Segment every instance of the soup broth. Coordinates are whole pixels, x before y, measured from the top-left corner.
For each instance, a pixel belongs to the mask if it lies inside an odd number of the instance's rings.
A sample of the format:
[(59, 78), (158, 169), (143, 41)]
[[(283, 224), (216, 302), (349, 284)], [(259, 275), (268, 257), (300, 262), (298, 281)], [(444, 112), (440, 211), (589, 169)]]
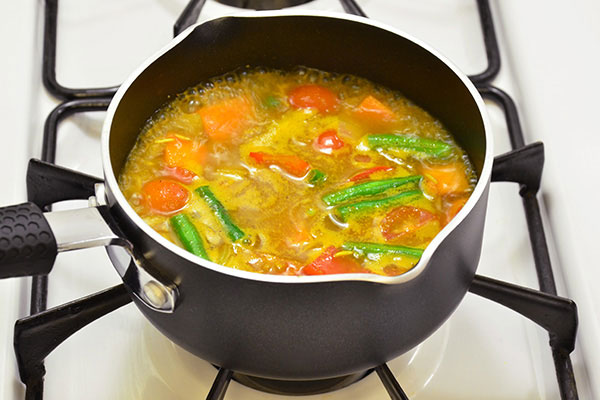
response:
[(299, 68), (293, 71), (246, 69), (217, 78), (187, 90), (154, 114), (143, 128), (119, 178), (120, 188), (135, 211), (154, 229), (167, 239), (201, 257), (225, 266), (259, 273), (301, 275), (363, 272), (394, 276), (404, 273), (417, 263), (425, 247), (461, 208), (474, 188), (476, 177), (467, 156), (440, 122), (399, 93), (355, 76), (334, 74), (307, 68)]

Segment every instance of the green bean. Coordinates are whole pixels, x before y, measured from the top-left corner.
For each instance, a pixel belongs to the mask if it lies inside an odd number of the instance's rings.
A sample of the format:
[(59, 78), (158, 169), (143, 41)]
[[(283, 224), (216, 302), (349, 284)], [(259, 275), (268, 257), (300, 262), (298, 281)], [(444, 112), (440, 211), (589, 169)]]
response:
[(412, 182), (417, 182), (423, 178), (419, 175), (415, 175), (413, 176), (409, 176), (368, 182), (355, 185), (329, 194), (323, 197), (322, 199), (328, 206), (336, 205), (358, 197), (380, 194), (389, 189), (399, 187)]
[(235, 242), (245, 236), (245, 233), (238, 227), (235, 224), (224, 207), (214, 195), (208, 186), (201, 186), (195, 190), (205, 201), (211, 209), (225, 230), (230, 239)]
[(315, 185), (319, 184), (323, 182), (327, 179), (327, 175), (323, 172), (317, 169), (313, 169), (309, 172), (308, 177), (308, 182), (311, 184)]
[(451, 154), (453, 149), (451, 145), (442, 141), (410, 135), (392, 134), (379, 134), (377, 135), (369, 135), (367, 138), (368, 144), (371, 149), (380, 148), (386, 149), (389, 148), (397, 148), (424, 153), (430, 156), (440, 158), (446, 158)]
[(411, 190), (409, 191), (402, 192), (394, 196), (388, 197), (382, 199), (362, 201), (341, 206), (337, 208), (341, 218), (345, 222), (351, 216), (362, 213), (379, 209), (385, 209), (400, 205), (406, 204), (423, 196), (421, 190)]
[(342, 245), (343, 249), (355, 252), (361, 254), (371, 254), (375, 253), (382, 254), (396, 254), (407, 255), (415, 257), (421, 257), (423, 253), (422, 249), (415, 248), (397, 245), (384, 244), (364, 242), (347, 242)]
[(205, 249), (202, 238), (196, 228), (187, 215), (183, 214), (177, 214), (169, 219), (170, 224), (179, 239), (186, 249), (193, 254), (210, 261)]
[(276, 97), (271, 95), (264, 99), (263, 104), (266, 108), (276, 108), (280, 106), (281, 105), (281, 101)]

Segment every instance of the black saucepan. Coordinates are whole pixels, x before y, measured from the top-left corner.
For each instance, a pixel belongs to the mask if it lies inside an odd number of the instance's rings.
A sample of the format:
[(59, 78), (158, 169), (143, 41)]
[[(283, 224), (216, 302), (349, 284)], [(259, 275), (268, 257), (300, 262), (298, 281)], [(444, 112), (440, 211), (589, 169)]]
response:
[[(491, 135), (482, 100), (467, 77), (429, 47), (394, 29), (363, 18), (336, 14), (257, 12), (211, 20), (188, 29), (137, 70), (122, 85), (110, 105), (102, 135), (102, 151), (105, 185), (99, 185), (89, 209), (43, 214), (29, 203), (0, 209), (0, 277), (45, 273), (50, 271), (57, 249), (61, 251), (96, 245), (104, 245), (139, 308), (158, 329), (177, 344), (211, 363), (247, 374), (278, 379), (313, 379), (334, 377), (365, 370), (397, 357), (426, 339), (452, 314), (470, 286), (479, 261), (492, 163)], [(169, 98), (195, 84), (247, 65), (286, 69), (301, 65), (333, 72), (355, 74), (400, 91), (442, 121), (469, 155), (480, 179), (466, 205), (431, 243), (414, 269), (398, 277), (387, 277), (365, 274), (296, 277), (264, 275), (223, 267), (199, 258), (167, 241), (143, 222), (126, 201), (117, 184), (117, 177), (143, 123)]]

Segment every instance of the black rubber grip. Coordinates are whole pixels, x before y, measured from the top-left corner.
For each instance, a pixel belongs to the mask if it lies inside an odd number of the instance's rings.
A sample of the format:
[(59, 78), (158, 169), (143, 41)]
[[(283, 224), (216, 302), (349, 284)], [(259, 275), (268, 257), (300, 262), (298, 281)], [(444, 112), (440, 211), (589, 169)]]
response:
[(31, 202), (10, 206), (0, 208), (0, 278), (46, 274), (52, 269), (57, 253), (57, 246), (55, 238), (40, 208)]

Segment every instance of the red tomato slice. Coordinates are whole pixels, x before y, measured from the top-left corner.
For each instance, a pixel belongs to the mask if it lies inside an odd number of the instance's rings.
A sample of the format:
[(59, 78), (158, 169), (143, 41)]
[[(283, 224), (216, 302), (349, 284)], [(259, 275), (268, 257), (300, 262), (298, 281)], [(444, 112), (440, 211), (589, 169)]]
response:
[(353, 182), (362, 180), (366, 179), (372, 174), (381, 171), (391, 171), (395, 168), (388, 166), (376, 166), (359, 173), (358, 173), (350, 178), (349, 177), (349, 181), (353, 181)]
[(331, 129), (324, 132), (319, 135), (316, 140), (315, 143), (316, 148), (322, 152), (329, 154), (334, 150), (342, 149), (346, 143), (339, 138), (335, 129)]
[(195, 173), (185, 168), (181, 167), (170, 168), (166, 167), (166, 174), (176, 180), (180, 182), (185, 184), (189, 184), (193, 182), (193, 181), (197, 176)]
[(358, 262), (351, 256), (345, 256), (335, 257), (335, 254), (339, 252), (340, 250), (334, 246), (331, 246), (326, 249), (310, 264), (303, 267), (302, 272), (306, 275), (340, 274), (341, 273), (355, 273), (364, 272), (364, 270)]
[(413, 233), (431, 221), (438, 219), (435, 215), (429, 211), (411, 206), (400, 206), (390, 211), (383, 219), (380, 225), (382, 234), (386, 240), (394, 240)]
[(288, 101), (293, 108), (300, 109), (315, 109), (322, 113), (332, 112), (336, 110), (339, 102), (339, 100), (336, 94), (330, 90), (322, 86), (314, 84), (307, 84), (305, 85), (297, 86), (288, 93)]
[(154, 211), (163, 214), (171, 214), (182, 209), (187, 203), (189, 196), (188, 190), (177, 183), (173, 181), (164, 179), (156, 179), (146, 183), (142, 188), (142, 193), (145, 204)]

